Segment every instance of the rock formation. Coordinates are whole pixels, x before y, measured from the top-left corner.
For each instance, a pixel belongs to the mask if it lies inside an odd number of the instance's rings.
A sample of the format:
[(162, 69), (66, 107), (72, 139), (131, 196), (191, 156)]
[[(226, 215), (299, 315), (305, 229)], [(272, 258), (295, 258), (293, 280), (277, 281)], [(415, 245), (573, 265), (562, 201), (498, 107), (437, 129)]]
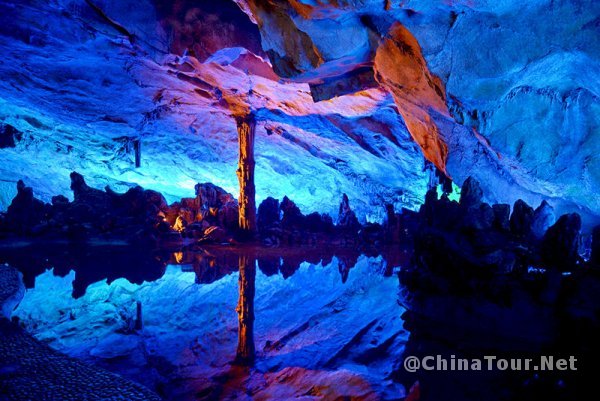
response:
[(542, 247), (542, 260), (546, 266), (558, 269), (562, 271), (571, 271), (576, 268), (581, 259), (578, 253), (579, 248), (581, 225), (581, 218), (577, 213), (562, 215), (556, 223), (547, 230), (543, 238)]
[(271, 197), (268, 197), (259, 205), (257, 217), (257, 223), (258, 227), (263, 228), (269, 227), (273, 225), (280, 220), (280, 215), (279, 201)]
[(533, 217), (531, 232), (534, 238), (538, 240), (542, 238), (547, 229), (555, 223), (554, 209), (544, 200), (537, 209), (535, 209)]
[(0, 149), (5, 148), (14, 148), (18, 142), (22, 139), (23, 133), (19, 131), (11, 125), (3, 123), (0, 123)]
[(165, 199), (157, 192), (136, 187), (132, 188), (123, 194), (118, 194), (107, 187), (105, 191), (89, 187), (81, 175), (74, 172), (71, 175), (71, 186), (74, 196), (73, 203), (63, 196), (54, 196), (51, 204), (46, 204), (34, 197), (33, 190), (20, 181), (17, 185), (17, 194), (7, 212), (0, 230), (4, 235), (14, 235), (61, 239), (67, 239), (83, 241), (91, 237), (109, 236), (115, 239), (126, 239), (132, 241), (154, 241), (168, 208)]
[(254, 172), (255, 166), (254, 151), (254, 147), (256, 123), (253, 115), (251, 115), (241, 116), (236, 118), (239, 146), (239, 155), (238, 168), (236, 171), (238, 178), (240, 191), (239, 200), (239, 227), (242, 232), (251, 237), (256, 233), (256, 208), (255, 191)]
[[(22, 81), (18, 90), (7, 80), (0, 82), (2, 109), (0, 123), (8, 124), (23, 134), (16, 147), (3, 149), (0, 174), (12, 182), (0, 182), (0, 208), (6, 208), (14, 195), (14, 181), (23, 176), (41, 200), (49, 203), (52, 195), (68, 193), (68, 179), (48, 180), (48, 176), (64, 177), (73, 170), (82, 173), (91, 187), (102, 188), (107, 185), (122, 193), (135, 184), (160, 192), (171, 202), (188, 196), (191, 182), (213, 182), (237, 196), (238, 181), (231, 168), (238, 157), (236, 117), (244, 104), (256, 112), (256, 192), (265, 198), (292, 195), (301, 208), (336, 215), (340, 193), (345, 192), (354, 200), (353, 207), (361, 221), (370, 210), (369, 201), (382, 208), (385, 202), (415, 207), (424, 194), (423, 158), (396, 110), (392, 97), (379, 87), (322, 102), (313, 102), (309, 83), (282, 81), (273, 71), (271, 62), (261, 48), (258, 29), (234, 2), (180, 1), (173, 3), (143, 1), (135, 4), (128, 1), (112, 4), (77, 0), (29, 7), (0, 5), (4, 29), (0, 34), (0, 46), (7, 49), (5, 62), (0, 67), (2, 75)], [(35, 36), (57, 40), (23, 41), (42, 13), (49, 22)], [(135, 140), (143, 145), (143, 158), (140, 168), (135, 168)], [(27, 59), (27, 70), (18, 61)], [(53, 62), (41, 62), (39, 55)]]
[[(194, 239), (198, 243), (231, 243), (235, 239), (245, 241), (254, 237), (238, 225), (240, 213), (236, 199), (222, 188), (210, 183), (200, 183), (195, 186), (196, 198), (183, 198), (169, 206), (161, 193), (136, 186), (121, 195), (108, 187), (103, 191), (88, 186), (83, 176), (73, 171), (71, 178), (74, 198), (72, 202), (62, 195), (54, 196), (51, 204), (46, 204), (32, 196), (34, 191), (19, 180), (18, 192), (6, 214), (0, 216), (0, 235), (46, 238), (74, 241), (85, 241), (90, 239), (125, 240), (131, 242), (149, 242), (157, 246), (173, 245)], [(281, 245), (352, 244), (361, 248), (380, 247), (384, 242), (399, 241), (407, 235), (400, 232), (411, 225), (412, 216), (408, 210), (396, 217), (398, 224), (393, 227), (370, 223), (361, 225), (352, 209), (347, 194), (342, 194), (337, 226), (329, 215), (316, 212), (304, 215), (296, 204), (286, 196), (280, 203), (277, 199), (269, 198), (262, 202), (252, 220), (256, 222), (256, 231), (264, 245), (273, 246)]]
[(0, 264), (0, 319), (10, 319), (13, 311), (23, 297), (25, 292), (25, 286), (24, 286), (22, 273), (7, 264)]
[(39, 225), (47, 215), (48, 209), (47, 205), (34, 197), (32, 188), (26, 187), (23, 181), (19, 180), (17, 184), (17, 194), (8, 208), (4, 222), (6, 230), (15, 232), (19, 234), (28, 234), (38, 230)]
[(596, 226), (593, 231), (592, 235), (591, 258), (592, 264), (597, 267), (600, 267), (600, 226)]
[(239, 258), (239, 298), (236, 310), (238, 314), (238, 344), (236, 354), (236, 361), (241, 364), (250, 365), (254, 362), (255, 355), (254, 330), (254, 322), (255, 318), (254, 309), (256, 262), (256, 258), (246, 255)]
[(424, 268), (442, 272), (451, 276), (456, 275), (452, 280), (461, 280), (464, 271), (474, 275), (496, 272), (526, 271), (532, 265), (540, 265), (549, 268), (556, 268), (562, 271), (572, 271), (579, 266), (580, 258), (578, 254), (581, 225), (581, 217), (576, 214), (563, 215), (556, 223), (546, 230), (538, 231), (536, 235), (532, 235), (534, 228), (538, 230), (546, 225), (552, 215), (549, 204), (543, 204), (535, 211), (521, 199), (516, 202), (509, 222), (509, 205), (490, 205), (482, 202), (483, 194), (479, 185), (474, 179), (470, 178), (465, 181), (461, 190), (460, 202), (451, 201), (444, 195), (438, 200), (435, 190), (430, 190), (419, 214), (419, 226), (416, 230), (415, 249), (417, 265)]
[[(411, 135), (419, 145), (427, 158), (461, 184), (468, 176), (475, 176), (481, 182), (490, 198), (512, 203), (519, 197), (530, 202), (538, 202), (542, 196), (552, 197), (552, 203), (565, 210), (570, 202), (578, 203), (597, 216), (597, 199), (587, 178), (574, 182), (567, 177), (591, 177), (598, 168), (593, 153), (598, 124), (589, 109), (597, 92), (583, 76), (571, 72), (583, 67), (592, 77), (597, 73), (582, 66), (598, 59), (598, 46), (590, 40), (600, 7), (592, 1), (570, 1), (547, 5), (512, 2), (471, 4), (460, 2), (430, 2), (426, 1), (339, 3), (332, 2), (310, 3), (237, 0), (243, 9), (258, 24), (263, 44), (278, 74), (293, 80), (313, 82), (319, 85), (324, 81), (353, 82), (355, 92), (368, 87), (371, 83), (352, 78), (373, 69), (378, 84), (390, 91)], [(561, 138), (568, 137), (571, 112), (581, 116), (578, 131), (572, 138), (581, 145), (565, 146)], [(332, 52), (332, 37), (325, 34), (333, 28), (353, 38), (337, 44)], [(481, 54), (482, 45), (489, 49), (502, 49), (504, 57), (500, 61), (493, 51)], [(549, 111), (553, 118), (542, 120), (534, 117), (539, 110)], [(543, 139), (535, 140), (528, 134), (534, 131), (547, 132)], [(568, 27), (562, 22), (567, 14), (578, 28)], [(548, 50), (548, 43), (559, 43), (560, 49)], [(348, 92), (347, 86), (339, 85), (339, 96)], [(523, 107), (527, 107), (527, 114), (515, 113)], [(588, 192), (586, 200), (578, 196)], [(576, 11), (586, 9), (585, 16)]]
[(510, 219), (510, 224), (511, 232), (516, 235), (522, 237), (526, 237), (530, 235), (534, 216), (534, 212), (533, 208), (526, 204), (523, 200), (519, 199), (514, 204), (512, 213)]
[(356, 216), (352, 209), (350, 208), (348, 196), (345, 194), (343, 194), (338, 213), (338, 226), (343, 229), (350, 231), (357, 230), (360, 225)]
[(379, 225), (361, 225), (349, 205), (349, 200), (347, 195), (343, 193), (340, 205), (337, 226), (329, 215), (316, 212), (304, 215), (296, 204), (285, 195), (281, 203), (276, 199), (268, 198), (259, 205), (258, 212), (258, 229), (262, 242), (267, 245), (296, 245), (326, 243), (359, 242), (363, 245), (369, 245), (375, 242), (382, 242), (385, 236), (383, 227)]

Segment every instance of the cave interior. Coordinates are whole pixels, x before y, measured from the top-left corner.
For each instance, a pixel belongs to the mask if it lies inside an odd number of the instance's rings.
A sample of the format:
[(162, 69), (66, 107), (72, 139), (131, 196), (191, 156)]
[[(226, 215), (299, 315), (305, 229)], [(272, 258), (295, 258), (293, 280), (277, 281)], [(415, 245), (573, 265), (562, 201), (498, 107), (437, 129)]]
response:
[(594, 386), (595, 368), (600, 351), (600, 5), (593, 0), (120, 0), (0, 0), (0, 399), (13, 400), (458, 400), (579, 400)]

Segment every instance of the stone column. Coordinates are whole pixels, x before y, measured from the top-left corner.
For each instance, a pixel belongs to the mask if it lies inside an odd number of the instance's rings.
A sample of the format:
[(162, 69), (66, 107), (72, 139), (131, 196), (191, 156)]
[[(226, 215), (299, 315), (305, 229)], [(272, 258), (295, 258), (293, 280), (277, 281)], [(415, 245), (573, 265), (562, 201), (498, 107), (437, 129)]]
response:
[(255, 129), (256, 121), (251, 113), (244, 116), (236, 117), (239, 147), (239, 157), (237, 173), (240, 191), (239, 198), (239, 226), (241, 230), (253, 236), (256, 230), (256, 214), (255, 193), (254, 174), (255, 166), (254, 151)]
[(236, 356), (236, 363), (243, 365), (252, 365), (255, 355), (255, 347), (253, 330), (253, 326), (255, 318), (254, 311), (255, 284), (256, 266), (256, 259), (247, 255), (239, 255), (239, 296), (236, 310), (238, 315), (238, 342)]

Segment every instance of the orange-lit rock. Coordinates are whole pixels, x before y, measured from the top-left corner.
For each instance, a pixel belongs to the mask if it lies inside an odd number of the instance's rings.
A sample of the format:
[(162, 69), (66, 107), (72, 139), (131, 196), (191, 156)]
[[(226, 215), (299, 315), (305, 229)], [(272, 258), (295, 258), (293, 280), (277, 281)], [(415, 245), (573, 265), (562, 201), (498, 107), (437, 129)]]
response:
[[(441, 131), (432, 118), (432, 112), (449, 118), (443, 85), (439, 78), (430, 73), (418, 42), (404, 26), (397, 22), (386, 28), (386, 24), (377, 23), (368, 18), (364, 20), (359, 11), (361, 5), (332, 2), (320, 2), (314, 6), (293, 0), (286, 2), (246, 0), (242, 8), (253, 16), (263, 36), (263, 42), (276, 73), (291, 80), (310, 83), (312, 96), (317, 101), (360, 91), (380, 84), (385, 89), (393, 94), (394, 99), (411, 135), (421, 148), (426, 158), (433, 162), (440, 170), (445, 172), (448, 149)], [(327, 31), (335, 31), (335, 37), (330, 37)]]
[(173, 229), (179, 232), (183, 231), (187, 225), (187, 223), (185, 219), (180, 215), (176, 218), (175, 224), (173, 225)]
[(448, 111), (445, 101), (444, 89), (441, 81), (430, 73), (422, 54), (419, 44), (412, 34), (402, 24), (396, 23), (383, 40), (376, 53), (375, 60), (376, 77), (382, 85), (392, 93), (396, 103), (414, 140), (418, 143), (427, 158), (435, 164), (440, 170), (445, 171), (445, 167), (448, 149), (440, 131), (431, 117), (431, 113), (438, 113), (444, 116), (448, 116)]
[(239, 255), (239, 296), (236, 311), (238, 315), (238, 342), (236, 354), (236, 360), (242, 364), (252, 364), (255, 357), (254, 324), (255, 317), (254, 310), (255, 284), (256, 268), (256, 258), (248, 255)]
[(245, 116), (236, 118), (238, 132), (239, 154), (238, 168), (236, 172), (239, 182), (240, 193), (239, 198), (239, 228), (251, 235), (256, 231), (256, 205), (255, 194), (254, 171), (255, 167), (254, 150), (254, 146), (256, 122), (253, 115), (252, 114)]

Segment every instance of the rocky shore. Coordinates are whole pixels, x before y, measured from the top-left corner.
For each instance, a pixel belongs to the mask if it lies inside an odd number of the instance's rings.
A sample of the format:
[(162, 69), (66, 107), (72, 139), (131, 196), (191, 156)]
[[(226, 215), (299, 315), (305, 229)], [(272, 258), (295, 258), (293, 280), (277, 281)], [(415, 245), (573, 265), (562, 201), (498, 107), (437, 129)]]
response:
[(88, 400), (123, 401), (144, 401), (161, 400), (158, 396), (142, 386), (103, 369), (86, 364), (58, 352), (37, 340), (13, 323), (0, 318), (0, 399), (4, 401), (43, 400), (59, 400), (63, 401)]
[[(50, 205), (34, 197), (34, 191), (21, 180), (17, 185), (17, 194), (5, 213), (0, 213), (0, 240), (13, 240), (18, 239), (72, 242), (119, 241), (151, 248), (175, 248), (196, 244), (234, 244), (248, 241), (248, 234), (240, 231), (238, 226), (239, 202), (223, 189), (211, 183), (198, 183), (195, 187), (196, 196), (192, 198), (183, 198), (169, 205), (162, 194), (136, 186), (121, 194), (108, 187), (103, 191), (87, 185), (83, 176), (73, 171), (70, 176), (73, 202), (63, 195), (54, 196)], [(356, 246), (364, 250), (397, 241), (403, 231), (400, 226), (404, 220), (415, 218), (415, 213), (404, 209), (402, 215), (395, 214), (392, 207), (388, 212), (388, 222), (384, 224), (360, 223), (346, 194), (342, 193), (337, 222), (329, 215), (316, 212), (305, 215), (295, 203), (287, 196), (280, 200), (269, 197), (260, 204), (257, 211), (257, 228), (250, 241), (266, 246), (288, 246), (330, 244), (337, 246)]]
[[(512, 208), (508, 205), (490, 205), (484, 202), (482, 189), (475, 180), (469, 179), (464, 183), (458, 203), (430, 190), (419, 214), (419, 225), (414, 234), (414, 263), (400, 271), (401, 304), (408, 309), (402, 316), (405, 328), (411, 332), (405, 355), (438, 355), (474, 358), (482, 355), (525, 356), (535, 359), (542, 355), (572, 355), (578, 359), (578, 372), (494, 372), (477, 376), (446, 372), (422, 372), (414, 374), (398, 371), (398, 379), (407, 387), (419, 382), (421, 400), (458, 399), (514, 400), (539, 399), (568, 400), (580, 398), (588, 387), (595, 388), (595, 364), (600, 353), (597, 340), (600, 330), (600, 299), (599, 228), (594, 229), (591, 237), (582, 233), (581, 217), (575, 213), (555, 217), (552, 208), (544, 201), (535, 209), (519, 199)], [(502, 389), (491, 395), (490, 388)]]
[(0, 307), (1, 313), (0, 318), (10, 319), (11, 313), (21, 300), (23, 297), (25, 289), (22, 279), (22, 274), (17, 270), (7, 265), (0, 265)]
[(26, 332), (14, 322), (9, 321), (10, 313), (23, 296), (24, 289), (20, 273), (7, 265), (1, 265), (0, 270), (0, 304), (4, 313), (0, 320), (0, 401), (45, 400), (59, 400), (63, 401), (88, 400), (125, 401), (144, 401), (161, 400), (158, 396), (142, 386), (100, 368), (86, 364), (52, 349)]

